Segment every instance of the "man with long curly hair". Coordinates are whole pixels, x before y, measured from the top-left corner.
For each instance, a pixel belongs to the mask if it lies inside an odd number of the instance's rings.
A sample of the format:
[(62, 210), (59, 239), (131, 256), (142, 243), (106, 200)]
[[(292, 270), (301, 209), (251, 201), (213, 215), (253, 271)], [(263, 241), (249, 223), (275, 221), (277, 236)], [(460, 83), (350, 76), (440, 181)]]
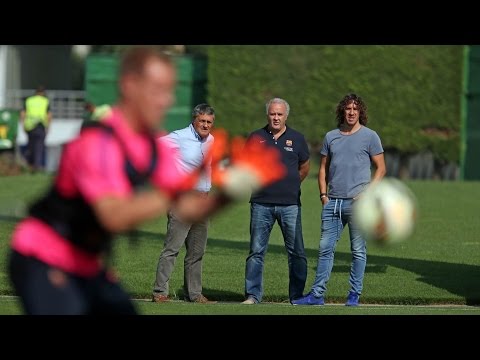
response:
[[(309, 294), (291, 302), (295, 305), (324, 305), (324, 296), (333, 266), (335, 248), (344, 228), (348, 223), (352, 255), (352, 261), (349, 280), (351, 288), (347, 296), (346, 306), (358, 306), (363, 287), (363, 281), (366, 264), (366, 242), (360, 233), (358, 228), (352, 221), (352, 206), (355, 200), (370, 183), (378, 181), (384, 177), (386, 172), (383, 149), (380, 138), (376, 132), (366, 127), (368, 119), (367, 107), (362, 98), (355, 94), (348, 94), (337, 105), (336, 112), (337, 128), (327, 133), (324, 139), (321, 154), (321, 162), (318, 177), (321, 203), (323, 207), (321, 233), (318, 262), (315, 280)], [(371, 168), (372, 161), (376, 168), (372, 179)]]

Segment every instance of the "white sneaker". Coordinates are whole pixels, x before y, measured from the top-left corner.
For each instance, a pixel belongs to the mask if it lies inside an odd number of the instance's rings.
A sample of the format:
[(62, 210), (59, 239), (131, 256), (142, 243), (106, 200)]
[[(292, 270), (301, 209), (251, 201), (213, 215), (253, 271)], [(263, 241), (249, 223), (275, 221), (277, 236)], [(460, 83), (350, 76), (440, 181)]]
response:
[(253, 298), (249, 297), (249, 298), (242, 302), (242, 304), (253, 305), (251, 304), (256, 304), (256, 302)]

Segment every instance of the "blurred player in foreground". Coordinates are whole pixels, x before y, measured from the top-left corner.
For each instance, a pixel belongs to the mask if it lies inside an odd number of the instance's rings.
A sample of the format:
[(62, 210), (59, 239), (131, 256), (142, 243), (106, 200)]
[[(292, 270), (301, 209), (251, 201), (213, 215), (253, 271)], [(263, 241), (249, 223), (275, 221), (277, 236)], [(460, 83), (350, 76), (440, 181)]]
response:
[[(177, 154), (169, 150), (163, 141), (158, 141), (156, 130), (161, 125), (166, 112), (173, 103), (176, 80), (175, 68), (170, 59), (150, 48), (136, 47), (125, 55), (121, 65), (119, 82), (120, 100), (102, 120), (83, 127), (81, 134), (64, 148), (57, 176), (47, 194), (32, 205), (28, 217), (18, 224), (13, 234), (9, 266), (10, 278), (27, 314), (137, 314), (128, 295), (119, 285), (109, 267), (113, 235), (133, 229), (142, 222), (165, 214), (173, 206), (179, 217), (187, 221), (198, 221), (216, 212), (235, 198), (238, 178), (247, 177), (258, 188), (284, 175), (276, 153), (264, 147), (244, 147), (242, 152), (232, 152), (231, 168), (215, 174), (217, 193), (207, 197), (199, 196), (191, 189), (198, 179), (199, 170), (188, 174), (177, 168)], [(218, 157), (218, 147), (213, 146), (210, 154), (213, 165)], [(226, 145), (226, 139), (219, 136), (215, 144)], [(259, 156), (270, 158), (267, 162), (260, 161)]]

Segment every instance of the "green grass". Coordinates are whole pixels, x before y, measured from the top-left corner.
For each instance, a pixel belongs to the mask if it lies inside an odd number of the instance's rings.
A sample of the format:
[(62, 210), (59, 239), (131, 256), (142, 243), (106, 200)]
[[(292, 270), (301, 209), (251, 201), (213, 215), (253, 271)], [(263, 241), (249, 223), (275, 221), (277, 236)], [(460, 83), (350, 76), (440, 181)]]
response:
[[(265, 304), (247, 307), (231, 303), (201, 306), (179, 302), (161, 305), (142, 302), (137, 303), (142, 314), (322, 314), (364, 314), (377, 313), (410, 314), (423, 313), (423, 307), (369, 307), (368, 304), (412, 305), (445, 304), (480, 305), (480, 222), (478, 218), (478, 200), (480, 193), (480, 182), (411, 181), (407, 183), (418, 197), (419, 217), (415, 233), (410, 239), (393, 247), (381, 248), (369, 244), (367, 264), (361, 310), (332, 305), (321, 308), (295, 307), (282, 304)], [(203, 283), (205, 296), (224, 302), (239, 302), (243, 300), (245, 259), (248, 254), (249, 230), (249, 203), (235, 205), (211, 220), (207, 249), (204, 259)], [(163, 246), (167, 219), (163, 217), (140, 228), (139, 243), (130, 244), (125, 236), (120, 236), (116, 245), (114, 263), (125, 288), (136, 298), (150, 299), (158, 257)], [(14, 224), (20, 218), (23, 199), (30, 199), (47, 186), (49, 177), (40, 175), (24, 175), (0, 178), (0, 267), (0, 294), (11, 295), (12, 291), (5, 272), (8, 244)], [(282, 303), (288, 300), (288, 278), (287, 259), (280, 230), (275, 226), (271, 236), (264, 271), (264, 302)], [(308, 261), (307, 292), (314, 279), (320, 231), (320, 216), (321, 208), (314, 171), (302, 186), (304, 237)], [(348, 230), (345, 230), (337, 248), (334, 266), (326, 295), (327, 304), (339, 304), (344, 302), (349, 287), (348, 280), (351, 255), (349, 249)], [(183, 299), (183, 264), (184, 250), (181, 251), (171, 279), (170, 292), (175, 299)], [(435, 308), (426, 313), (478, 313), (478, 308)], [(16, 305), (0, 300), (0, 313), (18, 313)]]
[[(293, 306), (287, 303), (263, 303), (253, 306), (248, 306), (235, 303), (220, 302), (216, 304), (206, 305), (189, 303), (182, 301), (173, 301), (169, 303), (160, 304), (144, 301), (135, 301), (134, 304), (140, 314), (147, 315), (480, 315), (480, 307), (457, 305), (422, 306), (388, 305), (371, 305), (365, 304), (356, 308), (329, 304), (320, 307), (316, 306)], [(0, 315), (21, 315), (23, 312), (16, 298), (0, 298)]]

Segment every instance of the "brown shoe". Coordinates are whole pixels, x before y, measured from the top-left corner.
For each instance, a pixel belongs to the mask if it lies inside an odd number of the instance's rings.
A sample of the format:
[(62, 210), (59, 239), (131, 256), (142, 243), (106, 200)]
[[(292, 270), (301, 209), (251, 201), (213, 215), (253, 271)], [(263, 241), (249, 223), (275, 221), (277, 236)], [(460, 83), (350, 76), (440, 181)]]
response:
[(167, 295), (157, 294), (152, 296), (152, 302), (160, 303), (169, 302), (170, 300), (170, 299)]
[(217, 301), (213, 301), (209, 300), (202, 294), (198, 297), (192, 301), (195, 303), (206, 304), (213, 304), (217, 303)]

